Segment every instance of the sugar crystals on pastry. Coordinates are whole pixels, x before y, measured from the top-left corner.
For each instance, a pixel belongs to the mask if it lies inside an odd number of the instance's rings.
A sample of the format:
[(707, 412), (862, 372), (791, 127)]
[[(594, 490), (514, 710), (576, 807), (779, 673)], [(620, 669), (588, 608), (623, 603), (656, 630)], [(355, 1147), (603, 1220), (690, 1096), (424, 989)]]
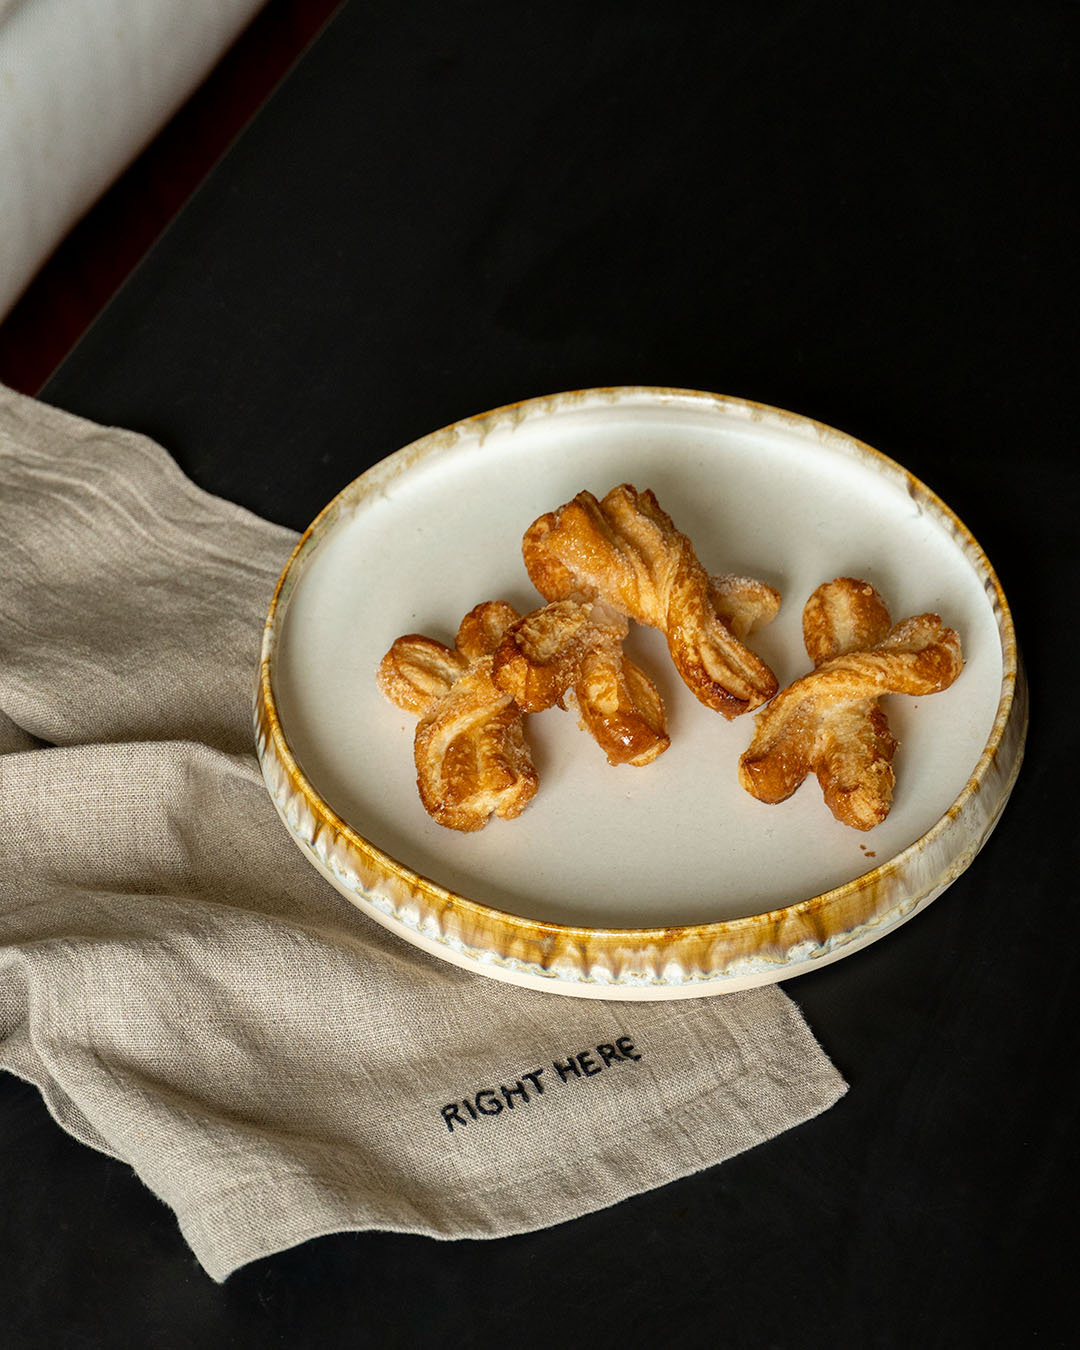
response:
[(586, 490), (561, 507), (537, 519), (524, 534), (523, 555), (530, 577), (546, 600), (601, 600), (619, 613), (664, 632), (673, 661), (684, 682), (702, 703), (730, 718), (760, 706), (774, 694), (778, 684), (770, 668), (741, 640), (776, 614), (780, 597), (771, 587), (748, 578), (711, 578), (696, 556), (692, 544), (660, 506), (654, 493), (623, 484), (614, 488), (601, 500)]

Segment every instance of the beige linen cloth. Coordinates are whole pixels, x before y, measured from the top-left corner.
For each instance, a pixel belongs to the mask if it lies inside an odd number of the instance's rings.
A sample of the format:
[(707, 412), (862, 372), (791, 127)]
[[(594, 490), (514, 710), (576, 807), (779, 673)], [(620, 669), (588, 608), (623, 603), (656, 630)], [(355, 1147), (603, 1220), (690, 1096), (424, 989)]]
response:
[(37, 1086), (56, 1121), (79, 1140), (127, 1163), (176, 1214), (187, 1242), (215, 1280), (254, 1259), (330, 1231), (385, 1229), (448, 1238), (495, 1238), (572, 1219), (717, 1163), (823, 1111), (846, 1087), (789, 999), (776, 987), (723, 997), (650, 1004), (579, 1000), (513, 988), (434, 960), (369, 920), (327, 885), (293, 845), (265, 793), (251, 744), (250, 709), (263, 615), (295, 536), (193, 486), (161, 448), (140, 436), (91, 424), (0, 388), (0, 1065)]

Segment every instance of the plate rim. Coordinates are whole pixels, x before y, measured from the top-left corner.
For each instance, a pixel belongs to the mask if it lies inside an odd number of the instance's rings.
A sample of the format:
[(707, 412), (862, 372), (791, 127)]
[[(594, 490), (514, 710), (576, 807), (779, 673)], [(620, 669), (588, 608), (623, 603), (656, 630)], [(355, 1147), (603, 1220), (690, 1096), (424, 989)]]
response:
[[(420, 437), (376, 462), (336, 493), (301, 534), (278, 579), (264, 623), (253, 715), (256, 748), (267, 791), (300, 849), (349, 900), (406, 938), (455, 963), (513, 982), (589, 997), (666, 997), (725, 991), (788, 978), (865, 945), (921, 909), (965, 871), (998, 821), (1021, 766), (1027, 727), (1027, 689), (1010, 608), (989, 558), (959, 516), (929, 487), (899, 463), (864, 441), (808, 416), (744, 398), (668, 386), (624, 385), (579, 389), (517, 401), (467, 417)], [(986, 589), (1001, 644), (1002, 686), (992, 727), (964, 789), (933, 825), (907, 847), (855, 879), (772, 910), (702, 923), (640, 927), (596, 927), (530, 919), (454, 892), (379, 848), (333, 810), (300, 768), (281, 723), (273, 682), (276, 645), (290, 594), (324, 533), (330, 532), (341, 510), (384, 481), (469, 435), (485, 436), (492, 426), (596, 403), (631, 404), (636, 401), (655, 405), (683, 402), (793, 427), (898, 479), (919, 506), (927, 505), (948, 528)]]

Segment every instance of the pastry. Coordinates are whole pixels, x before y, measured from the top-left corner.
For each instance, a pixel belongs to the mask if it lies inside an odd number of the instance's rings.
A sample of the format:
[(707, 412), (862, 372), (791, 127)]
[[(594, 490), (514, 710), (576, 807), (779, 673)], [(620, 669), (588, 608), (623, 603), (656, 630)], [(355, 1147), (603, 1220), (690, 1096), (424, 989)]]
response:
[(482, 829), (493, 814), (504, 819), (518, 816), (537, 791), (538, 779), (524, 731), (524, 713), (509, 694), (497, 687), (492, 678), (493, 655), (508, 627), (520, 618), (516, 610), (503, 602), (483, 602), (463, 618), (453, 648), (421, 634), (400, 636), (381, 661), (377, 677), (380, 688), (395, 705), (419, 717), (413, 745), (418, 787), (424, 808), (438, 823), (461, 832)]
[(892, 625), (888, 609), (878, 592), (865, 581), (844, 577), (822, 585), (809, 598), (803, 612), (803, 640), (815, 669), (780, 692), (755, 718), (755, 736), (739, 762), (739, 779), (746, 791), (763, 802), (776, 803), (788, 798), (812, 770), (816, 774), (831, 812), (841, 823), (869, 831), (888, 817), (895, 779), (892, 761), (898, 746), (878, 701), (883, 694), (929, 695), (949, 687), (964, 668), (960, 639), (935, 613), (923, 614)]
[(592, 735), (613, 765), (626, 763), (640, 767), (651, 762), (670, 745), (662, 699), (649, 677), (624, 655), (623, 644), (629, 629), (625, 618), (602, 602), (562, 598), (534, 611), (507, 627), (494, 657), (493, 679), (525, 712), (538, 712), (553, 706), (576, 705), (581, 725)]
[(699, 561), (688, 538), (677, 530), (651, 491), (640, 492), (625, 483), (611, 490), (601, 501), (585, 490), (564, 506), (537, 519), (526, 532), (522, 552), (529, 575), (546, 600), (601, 600), (622, 615), (663, 631), (673, 660), (682, 679), (702, 703), (730, 718), (762, 705), (775, 693), (778, 684), (770, 668), (740, 640), (776, 615), (780, 595), (762, 582), (736, 577), (711, 578)]

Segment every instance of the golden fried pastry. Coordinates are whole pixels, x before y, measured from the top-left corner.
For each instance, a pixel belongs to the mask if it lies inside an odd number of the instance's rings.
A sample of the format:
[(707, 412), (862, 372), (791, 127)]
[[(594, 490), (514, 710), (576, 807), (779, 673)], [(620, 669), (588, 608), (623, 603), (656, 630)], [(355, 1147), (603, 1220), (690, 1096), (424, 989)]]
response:
[(791, 795), (811, 770), (815, 772), (833, 815), (842, 823), (867, 831), (887, 818), (895, 780), (892, 762), (897, 746), (878, 701), (883, 694), (928, 695), (950, 686), (964, 668), (960, 639), (936, 614), (923, 614), (892, 625), (886, 604), (872, 585), (854, 578), (839, 578), (818, 588), (806, 603), (803, 616), (804, 643), (816, 669), (781, 691), (755, 719), (755, 735), (739, 763), (739, 779), (746, 791), (763, 802), (777, 803)]
[(413, 742), (418, 788), (424, 808), (441, 824), (461, 832), (482, 829), (493, 813), (503, 819), (518, 816), (537, 790), (538, 780), (524, 732), (523, 712), (492, 680), (493, 655), (506, 629), (520, 617), (511, 606), (502, 602), (484, 602), (463, 618), (453, 648), (419, 634), (399, 636), (380, 664), (377, 677), (382, 692), (399, 707), (420, 717)]
[(716, 614), (740, 641), (775, 618), (780, 606), (780, 593), (774, 588), (756, 579), (730, 574), (709, 576), (709, 600)]
[(522, 553), (531, 578), (546, 600), (601, 599), (621, 614), (665, 632), (671, 655), (682, 679), (702, 703), (730, 718), (761, 705), (775, 693), (778, 684), (770, 668), (739, 639), (774, 616), (780, 602), (777, 592), (761, 583), (740, 577), (711, 578), (700, 563), (688, 538), (677, 530), (652, 493), (624, 484), (613, 489), (601, 500), (585, 491), (557, 510), (540, 517), (526, 530)]
[(656, 758), (669, 745), (662, 699), (649, 677), (626, 657), (621, 646), (629, 631), (625, 618), (601, 602), (560, 599), (530, 613), (508, 627), (494, 656), (493, 678), (497, 686), (509, 693), (525, 712), (538, 712), (569, 700), (577, 705), (581, 724), (593, 736), (613, 765), (627, 763), (641, 767)]
[(602, 629), (597, 640), (585, 650), (569, 693), (578, 710), (580, 723), (593, 737), (613, 766), (624, 763), (636, 766), (648, 765), (669, 747), (670, 739), (667, 733), (665, 711), (661, 696), (649, 676), (623, 653), (621, 636), (615, 636), (611, 629)]
[(567, 599), (552, 603), (526, 614), (507, 627), (494, 654), (493, 677), (497, 685), (511, 696), (524, 711), (536, 713), (560, 704), (573, 681), (584, 650), (596, 638), (597, 630), (591, 620), (592, 604)]

